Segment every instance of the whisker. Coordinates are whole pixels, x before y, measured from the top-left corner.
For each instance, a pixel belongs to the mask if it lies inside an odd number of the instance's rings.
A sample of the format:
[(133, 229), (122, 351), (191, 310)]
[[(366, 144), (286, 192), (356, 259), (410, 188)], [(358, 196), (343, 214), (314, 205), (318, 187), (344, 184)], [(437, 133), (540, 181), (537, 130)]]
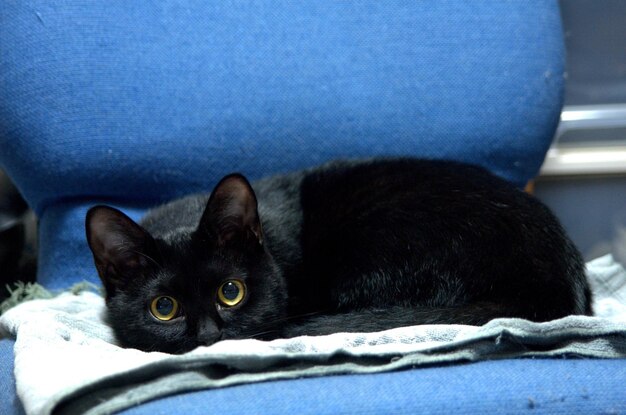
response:
[(249, 330), (242, 331), (240, 334), (242, 338), (257, 338), (268, 334), (275, 333), (280, 334), (282, 331), (279, 325), (311, 317), (319, 316), (325, 314), (321, 311), (311, 312), (288, 316), (270, 321), (259, 325), (257, 325)]
[(136, 250), (132, 250), (132, 252), (137, 254), (145, 258), (155, 265), (156, 265), (160, 270), (162, 267), (158, 262), (148, 255), (142, 252)]
[(247, 338), (255, 339), (272, 333), (276, 333), (279, 331), (277, 330), (269, 330), (265, 331), (259, 332), (252, 334), (250, 334)]

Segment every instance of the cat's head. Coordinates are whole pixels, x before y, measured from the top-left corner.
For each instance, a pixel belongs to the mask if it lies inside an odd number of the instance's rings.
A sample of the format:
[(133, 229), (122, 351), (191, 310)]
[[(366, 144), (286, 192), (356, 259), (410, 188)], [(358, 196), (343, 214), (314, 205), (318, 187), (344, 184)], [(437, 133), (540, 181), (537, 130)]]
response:
[(194, 229), (172, 229), (171, 233), (163, 237), (155, 237), (120, 211), (106, 206), (97, 206), (90, 209), (86, 218), (87, 240), (93, 254), (96, 267), (105, 289), (109, 322), (122, 346), (151, 351), (178, 353), (188, 351), (200, 345), (209, 345), (219, 340), (258, 336), (284, 315), (286, 307), (286, 288), (281, 274), (265, 245), (254, 192), (246, 179), (238, 173), (224, 177), (213, 191), (199, 222)]

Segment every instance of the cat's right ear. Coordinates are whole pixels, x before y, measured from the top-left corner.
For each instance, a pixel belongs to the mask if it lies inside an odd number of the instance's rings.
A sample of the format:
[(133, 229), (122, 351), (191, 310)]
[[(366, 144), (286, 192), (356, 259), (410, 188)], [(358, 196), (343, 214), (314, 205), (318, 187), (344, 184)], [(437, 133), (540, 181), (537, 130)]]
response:
[(96, 267), (107, 294), (107, 298), (112, 296), (116, 290), (124, 287), (130, 279), (141, 277), (154, 262), (155, 242), (149, 233), (122, 212), (111, 207), (101, 205), (93, 207), (87, 212), (85, 225), (88, 244), (93, 254)]
[(263, 234), (258, 213), (258, 208), (256, 196), (249, 182), (243, 175), (236, 173), (224, 177), (216, 186), (211, 194), (199, 225), (199, 231), (214, 240), (218, 246), (228, 246), (243, 249), (250, 248), (257, 249), (263, 246)]

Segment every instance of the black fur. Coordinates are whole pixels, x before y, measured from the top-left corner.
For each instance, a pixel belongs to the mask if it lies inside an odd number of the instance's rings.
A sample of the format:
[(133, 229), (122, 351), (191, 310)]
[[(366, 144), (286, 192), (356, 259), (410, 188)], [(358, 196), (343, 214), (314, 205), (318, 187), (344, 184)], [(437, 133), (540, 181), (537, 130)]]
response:
[[(138, 226), (118, 210), (102, 206), (92, 208), (86, 217), (87, 236), (100, 277), (106, 289), (109, 320), (122, 346), (177, 353), (227, 338), (271, 338), (345, 331), (369, 331), (416, 324), (452, 323), (481, 325), (496, 317), (518, 317), (541, 322), (573, 314), (591, 314), (590, 297), (581, 256), (550, 211), (536, 199), (480, 168), (455, 162), (408, 159), (388, 159), (354, 162), (335, 162), (310, 170), (269, 178), (250, 185), (242, 175), (227, 175), (210, 195), (193, 195), (152, 210)], [(248, 287), (242, 304), (229, 308), (218, 304), (216, 292), (221, 282), (234, 278), (241, 280)], [(167, 323), (155, 319), (148, 310), (151, 300), (162, 294), (177, 298), (182, 308), (177, 317)]]

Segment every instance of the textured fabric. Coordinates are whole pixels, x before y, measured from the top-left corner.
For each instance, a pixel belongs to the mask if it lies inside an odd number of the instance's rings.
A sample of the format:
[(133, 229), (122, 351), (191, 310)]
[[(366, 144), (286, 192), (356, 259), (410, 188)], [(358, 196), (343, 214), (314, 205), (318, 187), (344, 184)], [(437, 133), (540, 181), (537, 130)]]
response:
[(553, 1), (498, 1), (382, 2), (374, 4), (355, 2), (295, 2), (287, 1), (221, 2), (189, 1), (131, 2), (123, 1), (58, 3), (41, 0), (9, 0), (3, 4), (0, 26), (1, 56), (0, 121), (4, 163), (38, 214), (57, 198), (94, 195), (155, 201), (208, 187), (226, 172), (237, 168), (255, 177), (272, 172), (298, 168), (338, 156), (350, 157), (386, 153), (459, 158), (483, 165), (521, 185), (537, 172), (559, 114), (563, 56), (558, 7)]
[(593, 308), (601, 312), (594, 317), (572, 316), (545, 323), (535, 323), (520, 319), (496, 319), (481, 327), (461, 325), (428, 325), (400, 328), (374, 333), (338, 333), (326, 336), (308, 336), (270, 341), (246, 340), (224, 341), (177, 356), (160, 353), (148, 353), (116, 346), (111, 328), (103, 321), (104, 299), (89, 291), (78, 296), (67, 292), (56, 298), (30, 301), (12, 308), (0, 317), (0, 335), (17, 337), (15, 345), (15, 374), (18, 394), (29, 414), (47, 414), (59, 410), (68, 414), (103, 414), (127, 408), (133, 404), (176, 393), (262, 381), (338, 374), (373, 373), (439, 364), (517, 357), (556, 357), (569, 356), (611, 358), (626, 358), (626, 270), (608, 256), (588, 263), (588, 277), (595, 292)]
[(488, 414), (577, 415), (626, 413), (626, 389), (623, 384), (626, 377), (626, 360), (597, 360), (526, 359), (482, 362), (456, 366), (430, 368), (372, 375), (351, 375), (269, 382), (186, 394), (158, 400), (121, 412), (126, 415), (152, 415), (163, 412), (163, 408), (176, 408), (176, 412), (191, 415), (198, 415), (213, 412), (232, 414), (313, 414), (317, 415), (356, 414)]
[[(124, 415), (151, 415), (163, 413), (177, 413), (191, 415), (201, 415), (216, 412), (234, 415), (255, 413), (272, 414), (395, 414), (487, 414), (512, 413), (580, 415), (597, 414), (618, 414), (626, 412), (626, 389), (623, 384), (626, 377), (626, 359), (614, 360), (582, 359), (524, 359), (491, 361), (443, 367), (424, 368), (388, 373), (335, 376), (264, 382), (182, 394), (160, 399), (123, 411)], [(23, 409), (14, 394), (14, 377), (5, 368), (12, 367), (13, 356), (12, 351), (13, 341), (0, 339), (0, 386), (3, 393), (0, 403), (0, 412), (4, 415), (23, 415)]]
[[(266, 174), (302, 168), (333, 158), (390, 154), (457, 159), (480, 164), (521, 186), (537, 172), (558, 121), (562, 91), (564, 54), (557, 1), (443, 1), (362, 3), (357, 1), (328, 2), (163, 0), (158, 2), (5, 0), (0, 9), (0, 161), (41, 219), (43, 245), (39, 280), (51, 287), (61, 286), (58, 275), (70, 269), (78, 273), (94, 272), (85, 255), (82, 223), (71, 203), (103, 201), (137, 208), (196, 191), (210, 189), (221, 176), (237, 169), (254, 179)], [(74, 235), (65, 229), (63, 239), (55, 237), (62, 225), (77, 230)]]
[(0, 339), (0, 391), (2, 391), (0, 402), (0, 414), (13, 415), (20, 415), (24, 413), (22, 405), (16, 393), (15, 380), (13, 373), (14, 367), (14, 355), (13, 351), (14, 341), (7, 339)]

